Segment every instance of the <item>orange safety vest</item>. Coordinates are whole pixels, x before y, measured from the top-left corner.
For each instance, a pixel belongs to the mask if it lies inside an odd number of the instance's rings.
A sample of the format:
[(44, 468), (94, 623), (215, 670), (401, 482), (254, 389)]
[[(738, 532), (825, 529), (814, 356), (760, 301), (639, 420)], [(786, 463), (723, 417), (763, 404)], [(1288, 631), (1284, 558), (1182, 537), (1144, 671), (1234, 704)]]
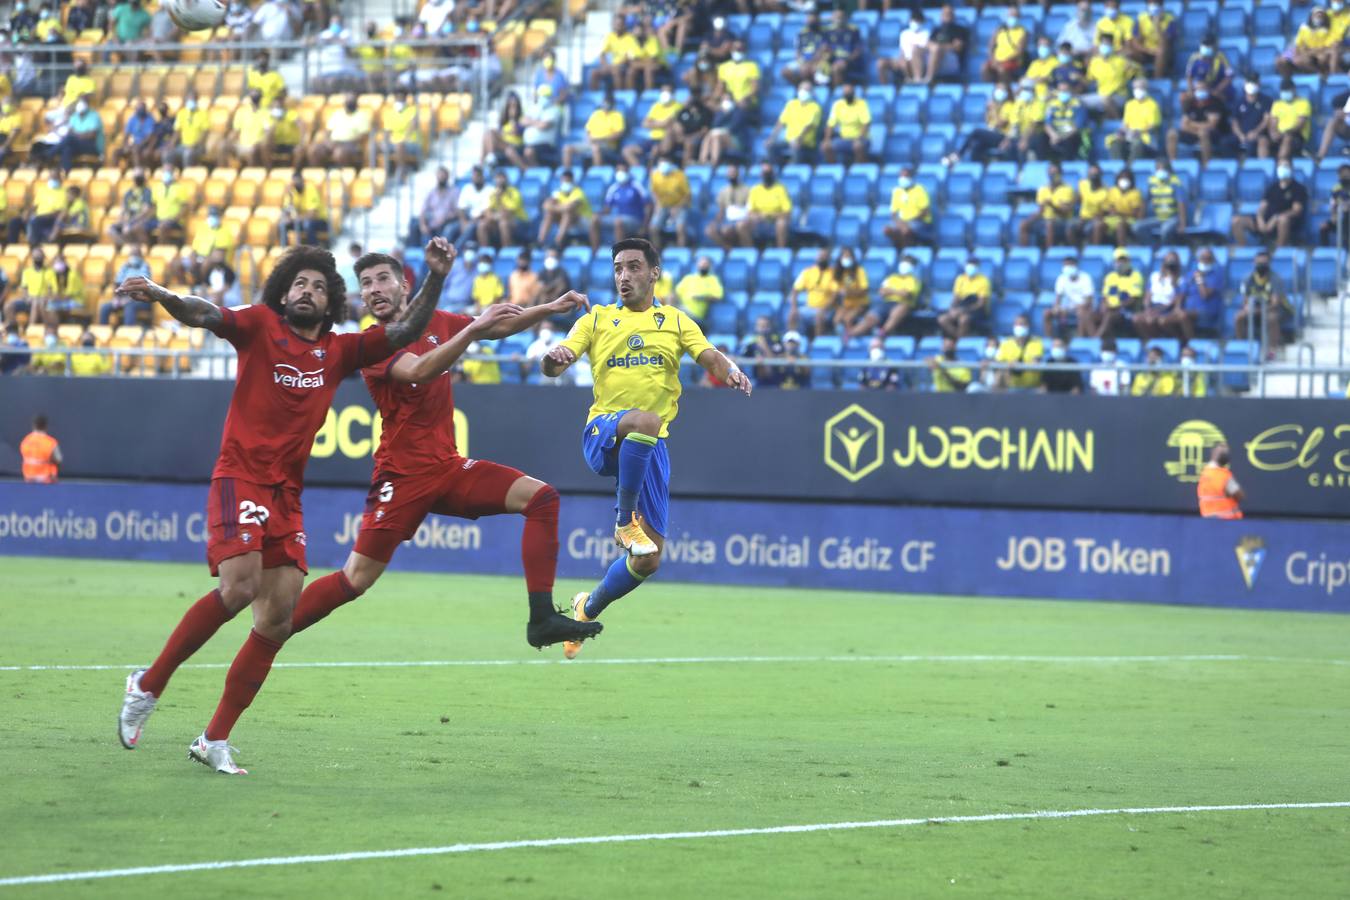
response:
[(1197, 490), (1199, 510), (1202, 517), (1225, 519), (1242, 519), (1243, 515), (1235, 498), (1227, 494), (1226, 488), (1233, 475), (1228, 468), (1216, 466), (1207, 466), (1201, 471)]
[(26, 482), (51, 483), (57, 480), (58, 467), (54, 461), (53, 456), (58, 443), (50, 434), (35, 431), (28, 434), (19, 445), (22, 458), (22, 474)]

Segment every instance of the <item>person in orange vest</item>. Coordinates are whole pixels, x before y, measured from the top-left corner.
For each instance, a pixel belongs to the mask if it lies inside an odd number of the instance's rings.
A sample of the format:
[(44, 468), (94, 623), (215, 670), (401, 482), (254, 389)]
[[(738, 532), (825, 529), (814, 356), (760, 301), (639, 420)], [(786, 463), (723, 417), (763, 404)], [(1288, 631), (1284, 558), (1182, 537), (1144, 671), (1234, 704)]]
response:
[(33, 421), (33, 430), (20, 443), (20, 452), (22, 459), (22, 473), (25, 481), (35, 483), (53, 483), (57, 480), (58, 470), (63, 460), (58, 441), (47, 432), (47, 418), (43, 415), (37, 415)]
[(1239, 505), (1246, 496), (1229, 468), (1229, 446), (1225, 443), (1219, 443), (1213, 449), (1210, 460), (1200, 473), (1197, 491), (1200, 515), (1206, 518), (1229, 519), (1243, 519), (1243, 514)]

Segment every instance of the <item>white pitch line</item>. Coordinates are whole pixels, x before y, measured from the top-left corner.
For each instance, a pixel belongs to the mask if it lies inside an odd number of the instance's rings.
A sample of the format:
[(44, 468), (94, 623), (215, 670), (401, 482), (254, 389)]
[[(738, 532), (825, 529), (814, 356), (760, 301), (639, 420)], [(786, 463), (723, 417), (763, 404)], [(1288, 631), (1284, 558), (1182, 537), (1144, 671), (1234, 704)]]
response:
[(1149, 815), (1249, 811), (1340, 809), (1350, 808), (1350, 801), (1282, 803), (1086, 809), (879, 820), (695, 831), (608, 835), (457, 844), (443, 846), (234, 860), (55, 873), (0, 878), (0, 886), (15, 886), (125, 877), (273, 866), (282, 866), (458, 854), (530, 848), (545, 848), (676, 840), (686, 840), (909, 827), (928, 824), (963, 824), (1031, 820), (1049, 820), (1124, 815)]
[[(1221, 654), (1070, 656), (1038, 655), (845, 655), (823, 656), (736, 656), (714, 657), (590, 658), (573, 662), (557, 658), (489, 660), (351, 661), (278, 662), (272, 668), (318, 669), (333, 668), (415, 668), (542, 666), (739, 664), (760, 663), (796, 664), (811, 663), (1004, 663), (1105, 664), (1214, 662), (1256, 662), (1321, 664), (1341, 666), (1350, 665), (1350, 660)], [(146, 663), (96, 664), (0, 665), (0, 672), (87, 671), (131, 670)], [(231, 663), (192, 663), (183, 665), (180, 669), (227, 669)]]

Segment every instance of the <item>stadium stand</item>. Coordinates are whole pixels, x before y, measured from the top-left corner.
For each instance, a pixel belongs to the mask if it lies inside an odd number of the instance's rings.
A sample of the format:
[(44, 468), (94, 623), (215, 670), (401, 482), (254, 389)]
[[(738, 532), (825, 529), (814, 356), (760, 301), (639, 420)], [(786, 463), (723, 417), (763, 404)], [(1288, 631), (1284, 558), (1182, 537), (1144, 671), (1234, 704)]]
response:
[[(607, 206), (617, 163), (627, 161), (630, 180), (659, 205), (683, 204), (682, 231), (704, 241), (721, 197), (731, 198), (717, 246), (677, 246), (675, 216), (664, 216), (665, 266), (673, 286), (705, 255), (718, 266), (727, 294), (709, 313), (708, 329), (735, 349), (746, 346), (761, 315), (778, 334), (790, 328), (787, 293), (820, 249), (857, 257), (875, 315), (837, 317), (914, 340), (882, 342), (888, 359), (923, 358), (939, 349), (932, 341), (967, 256), (990, 278), (992, 295), (972, 334), (1003, 337), (1022, 313), (1040, 337), (1065, 255), (1074, 253), (1100, 293), (1122, 248), (1146, 287), (1170, 250), (1192, 274), (1197, 249), (1211, 246), (1225, 281), (1217, 325), (1197, 335), (1203, 359), (1259, 358), (1234, 329), (1257, 247), (1236, 245), (1230, 225), (1278, 194), (1276, 154), (1287, 154), (1289, 174), (1307, 201), (1289, 233), (1257, 227), (1249, 242), (1284, 235), (1271, 260), (1288, 296), (1280, 331), (1296, 342), (1311, 298), (1338, 290), (1333, 205), (1347, 192), (1335, 174), (1350, 130), (1342, 116), (1350, 86), (1326, 54), (1308, 54), (1309, 41), (1343, 47), (1350, 13), (1312, 22), (1311, 7), (1284, 2), (1173, 0), (1092, 5), (1085, 23), (1072, 5), (847, 10), (731, 12), (732, 4), (639, 3), (622, 6), (612, 32), (572, 84), (539, 64), (556, 30), (537, 17), (511, 21), (494, 37), (497, 54), (533, 75), (498, 97), (507, 112), (483, 147), (488, 177), (502, 171), (527, 216), (515, 242), (493, 248), (492, 267), (504, 282), (522, 250), (534, 250), (542, 211), (569, 171), (581, 198), (559, 260), (571, 283), (599, 303), (612, 302), (607, 256), (592, 249), (614, 234)], [(134, 174), (129, 165), (109, 167), (140, 97), (178, 117), (191, 97), (207, 112), (206, 158), (238, 143), (252, 113), (246, 95), (266, 78), (255, 61), (210, 61), (211, 51), (180, 50), (176, 61), (105, 67), (83, 32), (71, 57), (94, 63), (87, 76), (108, 149), (102, 158), (78, 158), (60, 183), (82, 187), (90, 205), (90, 231), (104, 242)], [(191, 247), (216, 205), (236, 249), (234, 267), (246, 298), (274, 260), (292, 166), (231, 165), (184, 167), (174, 175), (190, 190), (183, 242)], [(325, 147), (323, 131), (349, 101), (380, 126), (403, 112), (396, 105), (413, 42), (437, 9), (423, 5), (416, 20), (369, 31), (351, 55), (355, 68), (334, 67), (318, 84), (331, 92), (280, 98), (306, 130), (305, 143)], [(305, 184), (321, 185), (331, 235), (338, 235), (347, 216), (373, 207), (385, 187), (392, 146), (373, 136), (357, 167), (302, 169)], [(11, 221), (37, 209), (40, 171), (25, 164), (49, 114), (82, 87), (78, 82), (42, 97), (22, 97), (5, 193)], [(585, 147), (566, 171), (542, 144), (521, 157), (518, 114), (529, 120), (542, 83), (564, 111), (557, 148)], [(462, 129), (476, 111), (469, 92), (411, 93), (422, 144)], [(91, 313), (126, 258), (115, 246), (64, 242), (66, 257), (81, 270)], [(920, 291), (912, 314), (893, 317), (880, 289), (904, 254)], [(839, 359), (868, 346), (869, 335), (854, 329), (805, 341), (806, 356)], [(11, 240), (0, 259), (13, 284), (28, 259), (29, 245)], [(407, 262), (420, 279), (423, 235), (415, 214), (405, 240)], [(156, 277), (167, 271), (178, 248), (160, 243), (146, 253)], [(855, 387), (843, 369), (817, 371), (813, 383)], [(1266, 131), (1244, 138), (1228, 125), (1249, 116)], [(486, 230), (470, 227), (456, 238), (463, 248)], [(1175, 130), (1175, 159), (1157, 166)], [(229, 26), (194, 43), (231, 39)], [(1058, 161), (1063, 180), (1050, 185), (1050, 160)], [(1085, 345), (1074, 344), (1074, 357), (1094, 361)], [(787, 214), (785, 241), (772, 221)], [(777, 184), (762, 183), (761, 166), (769, 167)], [(1126, 318), (1117, 337), (1136, 337)], [(688, 193), (668, 189), (678, 173)], [(316, 42), (332, 24), (315, 22)], [(1334, 155), (1320, 158), (1324, 133)], [(733, 163), (740, 180), (726, 192)]]

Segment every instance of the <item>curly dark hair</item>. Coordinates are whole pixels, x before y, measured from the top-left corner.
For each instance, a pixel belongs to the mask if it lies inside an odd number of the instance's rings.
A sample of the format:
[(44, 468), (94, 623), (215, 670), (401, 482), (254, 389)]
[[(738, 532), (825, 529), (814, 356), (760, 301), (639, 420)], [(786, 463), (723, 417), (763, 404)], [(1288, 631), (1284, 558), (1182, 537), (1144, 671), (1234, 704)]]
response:
[(321, 333), (326, 333), (338, 322), (346, 317), (346, 286), (338, 272), (335, 260), (329, 251), (314, 246), (297, 246), (286, 251), (279, 259), (263, 286), (263, 302), (280, 315), (284, 315), (284, 300), (299, 273), (304, 270), (318, 271), (324, 276), (327, 286), (327, 308), (324, 312)]

